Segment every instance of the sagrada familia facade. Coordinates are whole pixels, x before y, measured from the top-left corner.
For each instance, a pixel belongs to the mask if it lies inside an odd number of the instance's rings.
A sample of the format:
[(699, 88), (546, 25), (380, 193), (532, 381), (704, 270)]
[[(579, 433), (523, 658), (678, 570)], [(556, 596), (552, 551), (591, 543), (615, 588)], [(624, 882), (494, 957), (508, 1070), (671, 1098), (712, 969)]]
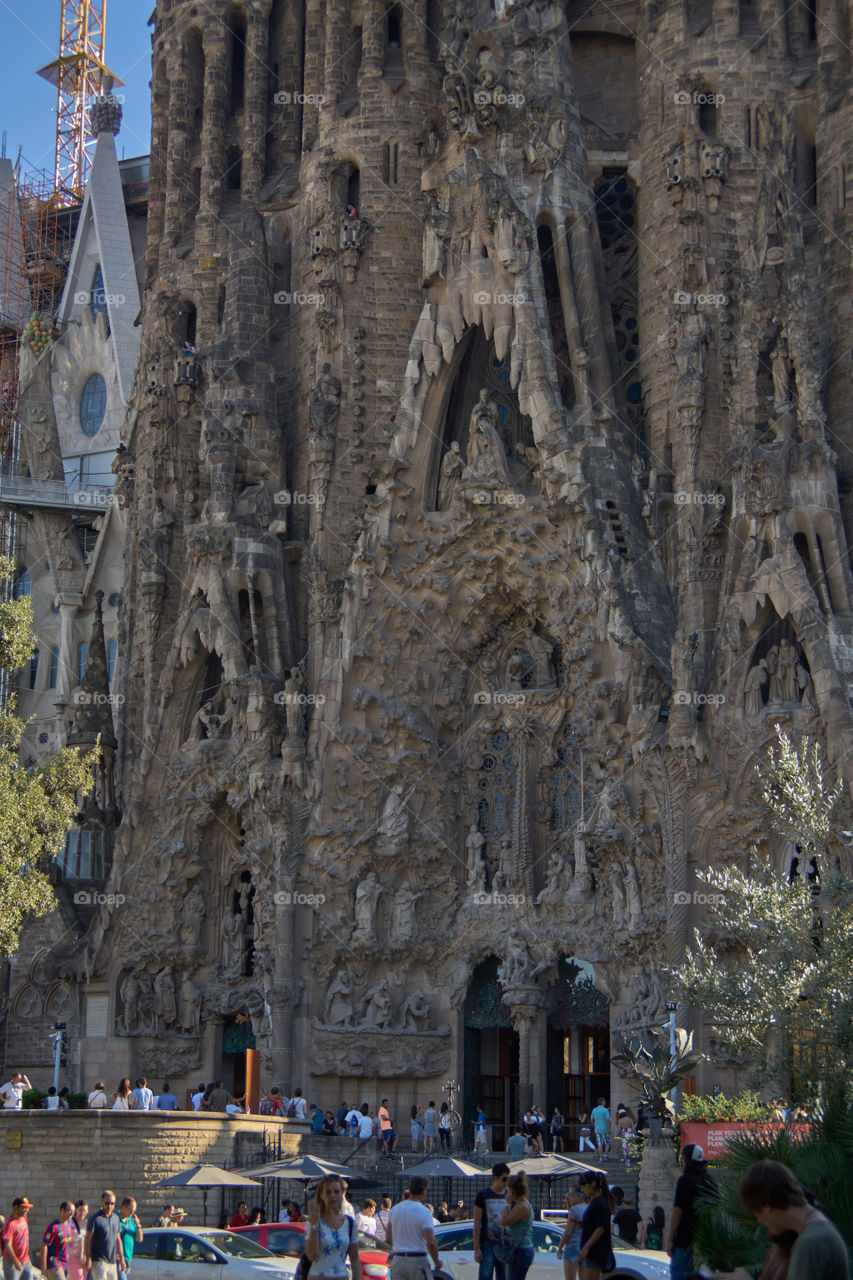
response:
[[(139, 364), (114, 472), (127, 539), (118, 635), (122, 713), (87, 730), (116, 735), (102, 808), (120, 809), (102, 902), (76, 940), (46, 955), (71, 988), (82, 1074), (147, 1072), (184, 1085), (234, 1069), (245, 1044), (261, 1049), (265, 1076), (329, 1106), (356, 1096), (426, 1101), (452, 1076), (500, 1127), (531, 1101), (570, 1112), (610, 1090), (610, 1043), (616, 1030), (660, 1025), (672, 996), (667, 976), (706, 910), (696, 870), (740, 861), (753, 841), (786, 870), (796, 851), (771, 835), (755, 769), (781, 726), (819, 739), (842, 777), (852, 776), (853, 596), (846, 528), (851, 518), (849, 290), (853, 228), (848, 30), (844, 7), (759, 0), (518, 0), (157, 0), (153, 31), (153, 133)], [(677, 1012), (708, 1056), (697, 1084), (731, 1083), (737, 1072), (696, 1009)]]

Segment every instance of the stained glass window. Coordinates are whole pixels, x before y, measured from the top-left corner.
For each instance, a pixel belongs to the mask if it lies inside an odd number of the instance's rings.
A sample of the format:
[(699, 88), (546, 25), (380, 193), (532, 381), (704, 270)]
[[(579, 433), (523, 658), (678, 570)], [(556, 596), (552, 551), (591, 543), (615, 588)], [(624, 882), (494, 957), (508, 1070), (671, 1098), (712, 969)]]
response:
[(80, 403), (80, 417), (82, 430), (87, 436), (92, 437), (96, 435), (102, 425), (106, 408), (106, 385), (103, 376), (96, 372), (87, 381), (84, 387)]
[(477, 824), (480, 831), (486, 838), (498, 838), (511, 832), (514, 819), (517, 768), (518, 762), (517, 753), (506, 731), (502, 730), (490, 736), (487, 748), (483, 755), (478, 782)]

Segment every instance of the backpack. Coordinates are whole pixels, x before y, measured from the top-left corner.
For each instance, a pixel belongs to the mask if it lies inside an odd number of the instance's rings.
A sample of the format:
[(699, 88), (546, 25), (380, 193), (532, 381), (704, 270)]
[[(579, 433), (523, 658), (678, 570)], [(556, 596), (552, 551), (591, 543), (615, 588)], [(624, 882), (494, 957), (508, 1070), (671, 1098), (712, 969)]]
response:
[(274, 1114), (274, 1108), (273, 1101), (270, 1097), (265, 1097), (260, 1104), (259, 1113), (262, 1115), (269, 1116)]
[(289, 1103), (287, 1108), (286, 1117), (289, 1118), (296, 1118), (297, 1111), (296, 1108), (296, 1102), (293, 1098)]

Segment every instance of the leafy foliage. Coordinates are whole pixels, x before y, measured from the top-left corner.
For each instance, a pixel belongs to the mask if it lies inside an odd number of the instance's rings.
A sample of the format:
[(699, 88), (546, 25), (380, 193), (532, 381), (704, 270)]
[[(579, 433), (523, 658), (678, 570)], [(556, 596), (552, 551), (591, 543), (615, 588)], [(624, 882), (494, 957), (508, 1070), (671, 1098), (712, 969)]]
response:
[[(24, 919), (29, 915), (42, 915), (56, 907), (55, 895), (41, 865), (59, 855), (78, 806), (78, 796), (90, 792), (92, 758), (67, 747), (43, 764), (26, 767), (20, 763), (19, 748), (25, 725), (16, 715), (13, 700), (0, 715), (0, 956), (10, 956), (17, 948)], [(0, 666), (20, 667), (33, 653), (31, 601), (27, 598), (0, 603)], [(0, 576), (10, 577), (11, 563), (0, 556)]]
[(613, 1056), (612, 1063), (624, 1074), (633, 1077), (640, 1087), (640, 1093), (636, 1100), (643, 1103), (651, 1115), (664, 1117), (668, 1115), (667, 1096), (704, 1058), (703, 1053), (692, 1050), (692, 1034), (677, 1028), (675, 1054), (671, 1055), (668, 1037), (665, 1044), (658, 1034), (654, 1048), (648, 1050), (641, 1037), (626, 1038), (621, 1052)]
[(766, 1123), (777, 1119), (777, 1108), (772, 1104), (760, 1101), (758, 1093), (752, 1090), (745, 1090), (730, 1099), (722, 1093), (715, 1095), (685, 1095), (681, 1100), (679, 1110), (679, 1120), (686, 1122), (714, 1123), (723, 1122), (751, 1122)]
[[(698, 876), (710, 891), (709, 924), (696, 930), (688, 956), (674, 976), (691, 1004), (702, 1007), (724, 1043), (756, 1064), (754, 1082), (787, 1082), (793, 1072), (797, 1093), (804, 1098), (816, 1098), (821, 1084), (836, 1076), (853, 1084), (853, 881), (824, 871), (823, 878), (788, 880), (752, 848), (746, 870), (731, 867), (704, 871)], [(806, 745), (799, 749), (781, 732), (778, 750), (771, 751), (769, 775), (761, 780), (774, 825), (805, 852), (820, 856), (830, 835), (830, 816), (839, 794), (838, 784), (828, 791), (818, 747)]]

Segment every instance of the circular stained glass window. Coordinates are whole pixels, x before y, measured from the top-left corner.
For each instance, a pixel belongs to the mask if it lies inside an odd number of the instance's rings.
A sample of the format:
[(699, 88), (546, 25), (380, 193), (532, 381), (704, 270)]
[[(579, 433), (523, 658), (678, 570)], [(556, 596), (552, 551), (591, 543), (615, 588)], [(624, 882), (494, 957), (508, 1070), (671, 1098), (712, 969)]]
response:
[(89, 437), (95, 436), (101, 427), (105, 415), (106, 405), (106, 385), (102, 374), (96, 373), (89, 378), (84, 387), (80, 403), (80, 415), (82, 430)]

